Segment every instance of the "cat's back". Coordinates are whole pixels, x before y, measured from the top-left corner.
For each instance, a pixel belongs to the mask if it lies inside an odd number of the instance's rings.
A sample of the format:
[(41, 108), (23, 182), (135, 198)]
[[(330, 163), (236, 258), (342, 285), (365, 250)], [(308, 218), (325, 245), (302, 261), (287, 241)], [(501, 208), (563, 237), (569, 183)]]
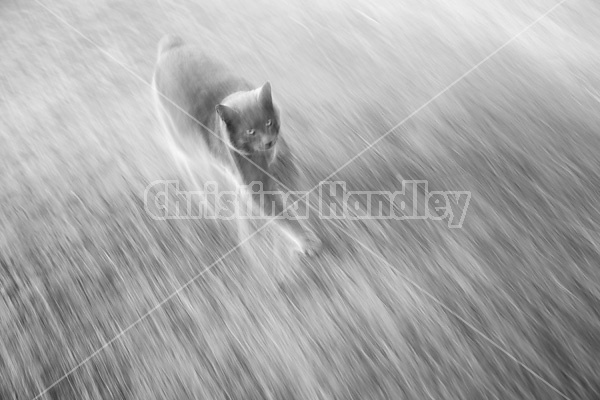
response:
[(209, 114), (214, 113), (214, 108), (223, 99), (230, 94), (242, 90), (248, 90), (252, 87), (244, 80), (235, 75), (222, 61), (203, 50), (200, 46), (187, 43), (180, 37), (175, 35), (166, 35), (159, 41), (156, 67), (154, 73), (154, 80), (156, 86), (162, 94), (175, 102), (189, 112), (200, 117), (205, 117), (197, 114)]

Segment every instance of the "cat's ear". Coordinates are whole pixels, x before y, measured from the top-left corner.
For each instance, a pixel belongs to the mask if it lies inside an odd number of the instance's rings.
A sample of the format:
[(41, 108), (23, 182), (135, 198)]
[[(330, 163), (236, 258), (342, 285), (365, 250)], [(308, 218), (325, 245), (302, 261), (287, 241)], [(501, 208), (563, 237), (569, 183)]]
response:
[(267, 81), (260, 89), (259, 96), (259, 101), (262, 106), (267, 109), (272, 109), (273, 107), (271, 91), (271, 86), (270, 82)]
[(225, 123), (227, 126), (231, 126), (234, 124), (236, 116), (236, 111), (230, 107), (227, 106), (222, 104), (220, 104), (215, 107), (216, 111), (220, 117)]

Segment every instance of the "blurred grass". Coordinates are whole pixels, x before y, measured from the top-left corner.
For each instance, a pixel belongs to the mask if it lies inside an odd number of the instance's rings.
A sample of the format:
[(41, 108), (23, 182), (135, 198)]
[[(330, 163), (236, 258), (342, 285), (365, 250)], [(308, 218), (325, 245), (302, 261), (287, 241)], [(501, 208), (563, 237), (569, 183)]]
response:
[[(314, 220), (329, 245), (322, 257), (312, 260), (277, 260), (264, 236), (253, 240), (260, 263), (235, 252), (48, 392), (45, 399), (397, 399), (557, 399), (562, 397), (471, 328), (477, 329), (571, 399), (598, 399), (600, 280), (598, 239), (599, 135), (599, 5), (589, 0), (570, 0), (336, 176), (352, 189), (399, 190), (402, 179), (428, 179), (430, 190), (470, 190), (473, 194), (463, 228), (450, 230), (443, 221), (342, 221), (343, 226), (390, 264), (364, 250), (332, 221)], [(115, 61), (149, 82), (155, 58), (156, 41), (166, 32), (176, 32), (222, 58), (257, 85), (268, 79), (283, 110), (285, 132), (307, 177), (302, 187), (309, 189), (556, 3), (552, 1), (380, 1), (193, 2), (185, 1), (102, 1), (43, 2), (112, 56), (112, 60), (34, 2), (5, 2), (0, 5), (1, 86), (0, 210), (0, 399), (31, 399), (235, 245), (235, 232), (226, 221), (154, 221), (144, 213), (142, 194), (149, 181), (177, 178), (153, 115), (148, 87)], [(410, 282), (434, 295), (445, 308)]]

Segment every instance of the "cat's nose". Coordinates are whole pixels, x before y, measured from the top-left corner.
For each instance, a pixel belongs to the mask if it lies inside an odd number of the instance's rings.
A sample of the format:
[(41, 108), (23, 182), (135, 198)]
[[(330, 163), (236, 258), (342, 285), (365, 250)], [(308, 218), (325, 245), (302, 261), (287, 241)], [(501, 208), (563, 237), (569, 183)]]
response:
[(265, 147), (268, 149), (270, 149), (274, 146), (275, 142), (275, 140), (274, 140), (267, 142)]

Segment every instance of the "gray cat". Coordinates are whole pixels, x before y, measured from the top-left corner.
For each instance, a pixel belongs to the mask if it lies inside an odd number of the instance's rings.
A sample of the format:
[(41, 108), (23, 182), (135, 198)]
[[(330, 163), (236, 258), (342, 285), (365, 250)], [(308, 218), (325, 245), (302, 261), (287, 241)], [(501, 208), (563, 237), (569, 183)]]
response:
[[(256, 212), (272, 217), (281, 213), (289, 204), (284, 205), (280, 190), (273, 177), (272, 169), (275, 164), (288, 168), (293, 167), (288, 147), (280, 133), (280, 114), (271, 97), (271, 86), (269, 82), (257, 88), (232, 73), (226, 66), (204, 54), (200, 48), (187, 44), (179, 36), (165, 35), (158, 44), (158, 58), (153, 77), (154, 98), (157, 115), (164, 128), (171, 151), (178, 164), (197, 186), (193, 168), (203, 168), (243, 186), (259, 181), (263, 190), (274, 194), (262, 194), (262, 201), (256, 193), (252, 202)], [(272, 222), (291, 240), (294, 249), (313, 256), (321, 247), (321, 242), (311, 229), (296, 218), (279, 218)]]

